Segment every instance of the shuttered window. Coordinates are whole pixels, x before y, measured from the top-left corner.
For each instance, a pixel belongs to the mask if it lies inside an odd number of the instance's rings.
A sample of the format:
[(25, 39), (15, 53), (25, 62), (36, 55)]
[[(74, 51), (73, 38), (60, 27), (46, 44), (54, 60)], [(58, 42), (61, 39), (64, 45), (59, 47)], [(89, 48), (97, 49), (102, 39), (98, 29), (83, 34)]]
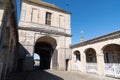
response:
[(51, 25), (51, 17), (52, 13), (46, 12), (46, 20), (45, 24), (47, 25)]
[(34, 22), (38, 22), (38, 10), (34, 8), (32, 10), (32, 16), (31, 21)]

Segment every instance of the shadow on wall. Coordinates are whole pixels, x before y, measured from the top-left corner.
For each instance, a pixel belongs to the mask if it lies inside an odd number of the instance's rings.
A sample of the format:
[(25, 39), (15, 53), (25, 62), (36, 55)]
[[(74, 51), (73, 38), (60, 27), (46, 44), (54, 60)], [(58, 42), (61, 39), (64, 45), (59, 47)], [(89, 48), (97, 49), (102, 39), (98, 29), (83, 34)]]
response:
[[(33, 57), (31, 56), (29, 57), (25, 55), (30, 55), (30, 53), (24, 48), (22, 44), (19, 43), (18, 52), (17, 66), (17, 71), (25, 71), (27, 66), (29, 70), (31, 68), (32, 71), (33, 63)], [(30, 61), (28, 61), (29, 58)], [(27, 64), (26, 65), (26, 63), (27, 63)]]
[(24, 72), (18, 73), (16, 73), (9, 75), (11, 77), (7, 79), (10, 80), (64, 80), (64, 79), (60, 77), (45, 71), (41, 70), (37, 71), (31, 72), (26, 72), (22, 73)]
[[(58, 50), (56, 49), (52, 52), (52, 54), (50, 54), (50, 58), (48, 63), (46, 63), (40, 59), (40, 60), (34, 60), (35, 63), (34, 63), (34, 70), (47, 70), (48, 69), (58, 70)], [(41, 61), (44, 62), (44, 65), (42, 66), (40, 65)], [(47, 56), (44, 57), (46, 61), (46, 59), (48, 59)], [(41, 57), (39, 54), (36, 53), (34, 53), (37, 54), (40, 57)], [(47, 68), (45, 68), (46, 66), (45, 65), (47, 64)], [(43, 67), (43, 68), (40, 68)], [(48, 64), (50, 64), (48, 65)], [(46, 55), (46, 54), (45, 54)], [(44, 66), (45, 66), (45, 67)]]
[[(32, 71), (34, 67), (34, 59), (33, 59), (33, 56), (30, 56), (30, 53), (25, 49), (25, 47), (23, 47), (23, 45), (19, 43), (19, 47), (18, 48), (17, 70), (19, 73), (20, 71)], [(57, 70), (59, 65), (58, 65), (58, 61), (57, 61), (58, 60), (58, 51), (55, 49), (51, 55), (51, 58), (50, 58), (49, 63), (44, 65), (45, 66), (49, 64), (49, 67), (51, 67), (51, 69)], [(47, 57), (44, 58), (47, 59)], [(53, 63), (51, 64), (51, 62)], [(44, 61), (43, 62), (44, 63)], [(41, 67), (39, 66), (39, 67)], [(29, 47), (29, 46), (28, 46)], [(42, 58), (42, 57), (41, 57)], [(41, 62), (40, 62), (41, 63)], [(50, 69), (50, 68), (49, 68)], [(37, 69), (38, 70), (38, 69)], [(44, 70), (44, 69), (43, 70)]]

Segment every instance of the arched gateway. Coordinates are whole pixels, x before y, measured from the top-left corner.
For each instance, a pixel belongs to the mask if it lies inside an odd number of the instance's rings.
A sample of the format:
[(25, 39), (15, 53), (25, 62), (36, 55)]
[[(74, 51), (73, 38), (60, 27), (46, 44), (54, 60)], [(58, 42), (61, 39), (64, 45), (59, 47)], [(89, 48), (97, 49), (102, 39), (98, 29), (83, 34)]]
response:
[(40, 56), (40, 60), (37, 61), (40, 61), (39, 68), (42, 69), (48, 69), (61, 70), (63, 71), (67, 69), (70, 70), (69, 61), (71, 58), (71, 47), (70, 49), (71, 41), (71, 37), (70, 18), (70, 13), (61, 9), (54, 5), (43, 1), (42, 0), (38, 0), (37, 2), (34, 0), (23, 0), (21, 4), (22, 4), (21, 11), (21, 16), (19, 24), (19, 41), (21, 45), (20, 49), (20, 57), (24, 59), (23, 68), (25, 71), (29, 71), (33, 70), (33, 54), (36, 53)]
[[(50, 69), (52, 66), (52, 62), (55, 63), (51, 60), (53, 57), (53, 53), (54, 54), (58, 54), (54, 52), (57, 45), (56, 40), (54, 38), (46, 36), (43, 37), (41, 37), (36, 41), (34, 49), (34, 53), (36, 53), (40, 56), (40, 60), (39, 64), (40, 62), (39, 67), (41, 69)], [(58, 57), (56, 56), (54, 56), (54, 57)]]

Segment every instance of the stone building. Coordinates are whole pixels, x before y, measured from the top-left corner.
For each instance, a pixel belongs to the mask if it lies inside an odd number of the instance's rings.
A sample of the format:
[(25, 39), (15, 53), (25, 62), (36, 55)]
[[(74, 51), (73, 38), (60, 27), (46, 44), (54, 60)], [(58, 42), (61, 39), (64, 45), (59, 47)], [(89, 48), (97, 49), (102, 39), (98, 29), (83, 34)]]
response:
[(19, 25), (19, 37), (20, 45), (22, 45), (19, 50), (22, 55), (21, 56), (21, 64), (25, 65), (24, 66), (24, 70), (32, 70), (33, 66), (33, 58), (34, 54), (38, 54), (40, 57), (40, 63), (39, 65), (40, 69), (49, 69), (62, 70), (66, 70), (68, 69), (69, 59), (71, 59), (71, 51), (70, 47), (71, 43), (71, 37), (70, 18), (70, 13), (66, 11), (59, 8), (53, 4), (50, 4), (41, 0), (22, 0), (21, 17)]
[(4, 80), (6, 75), (11, 72), (15, 71), (17, 68), (16, 69), (17, 65), (17, 55), (16, 57), (17, 49), (18, 38), (17, 27), (17, 22), (16, 9), (16, 5), (14, 0), (8, 1), (10, 0), (0, 0), (0, 80)]
[(99, 37), (86, 41), (73, 45), (72, 46), (72, 60), (70, 61), (72, 66), (71, 69), (72, 70), (74, 70), (84, 72), (92, 73), (102, 75), (110, 76), (120, 78), (120, 31), (118, 31), (105, 35)]

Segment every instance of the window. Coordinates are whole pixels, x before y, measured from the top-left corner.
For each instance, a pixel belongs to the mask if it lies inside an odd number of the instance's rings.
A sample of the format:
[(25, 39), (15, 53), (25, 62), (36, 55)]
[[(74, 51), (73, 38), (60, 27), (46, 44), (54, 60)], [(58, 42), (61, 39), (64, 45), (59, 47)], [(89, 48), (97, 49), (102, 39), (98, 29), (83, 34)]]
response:
[(51, 25), (51, 17), (52, 13), (46, 12), (46, 20), (45, 24), (47, 25)]
[(60, 15), (59, 18), (59, 27), (64, 28), (65, 23), (64, 25), (65, 22), (65, 20), (64, 16)]
[(109, 63), (108, 53), (106, 53), (106, 62)]
[(38, 17), (40, 20), (40, 14), (41, 14), (39, 9), (38, 13)]
[(24, 22), (26, 14), (26, 10), (24, 9), (23, 8), (21, 15), (21, 20), (23, 20)]
[(31, 21), (34, 22), (38, 22), (38, 10), (34, 8), (33, 7), (32, 12)]
[(76, 56), (76, 61), (79, 60), (80, 62), (80, 53), (77, 53)]
[(76, 58), (76, 61), (80, 61), (80, 56), (81, 58), (80, 53), (79, 51), (75, 51), (74, 54)]
[(92, 62), (93, 62), (93, 54), (89, 54), (89, 60), (87, 61)]
[(27, 7), (25, 3), (22, 3), (22, 9), (21, 16), (21, 20), (24, 21), (26, 17), (26, 7)]

